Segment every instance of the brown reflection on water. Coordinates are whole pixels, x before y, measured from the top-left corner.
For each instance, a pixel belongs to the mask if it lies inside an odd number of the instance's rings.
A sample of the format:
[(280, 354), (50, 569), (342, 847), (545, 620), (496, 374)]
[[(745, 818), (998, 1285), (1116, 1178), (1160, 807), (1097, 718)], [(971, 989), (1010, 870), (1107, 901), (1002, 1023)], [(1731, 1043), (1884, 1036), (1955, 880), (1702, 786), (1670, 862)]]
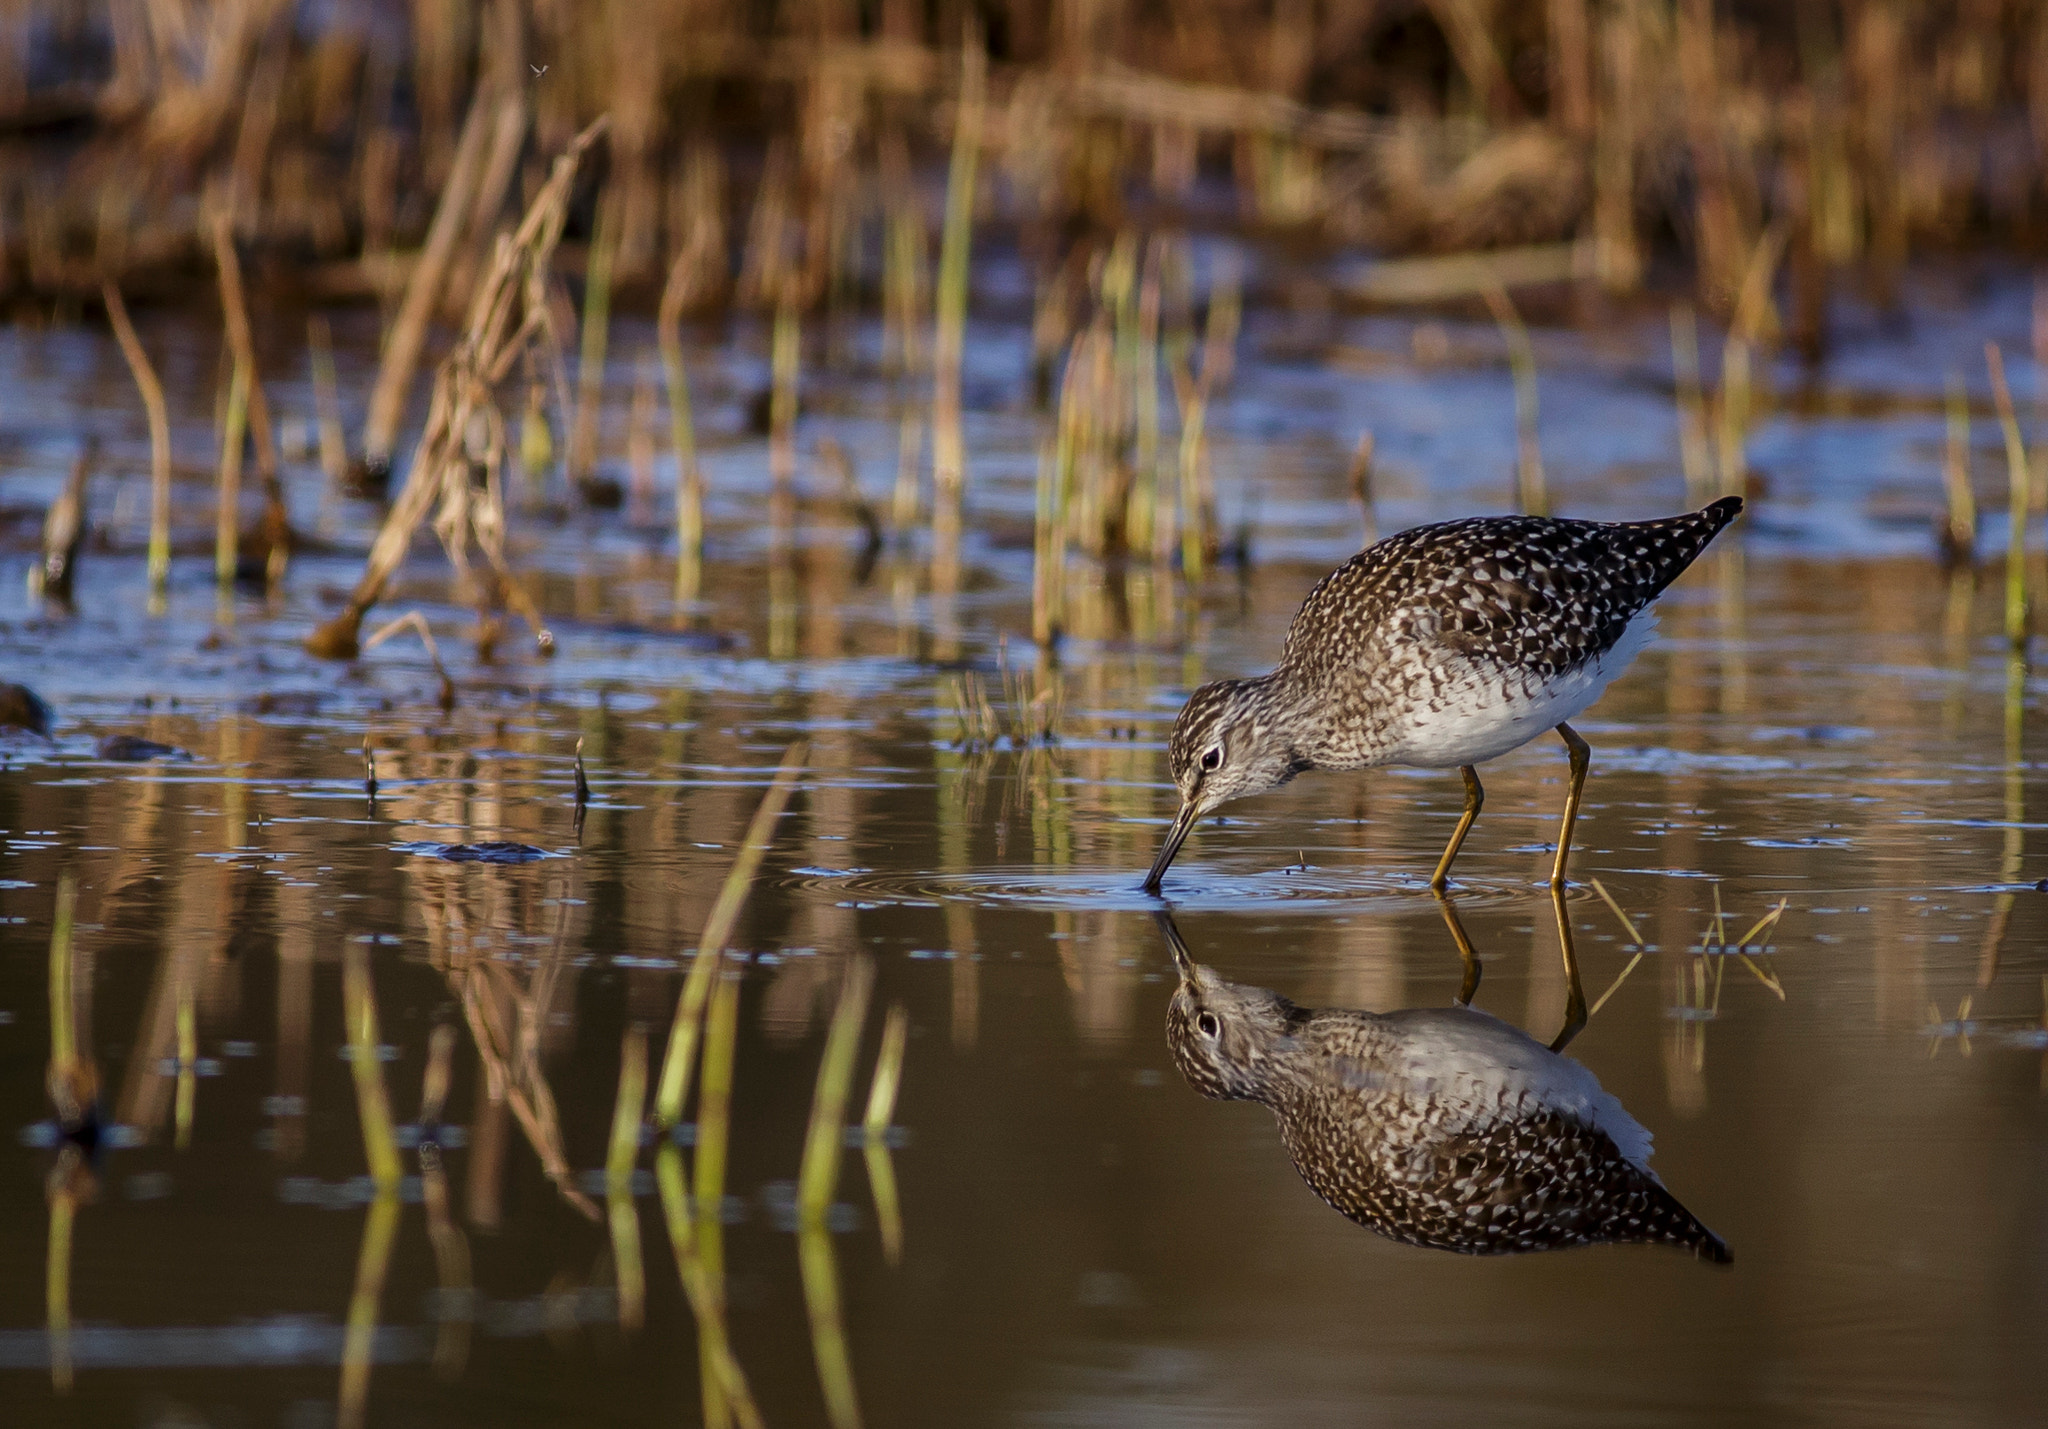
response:
[[(151, 1393), (273, 1424), (310, 1402), (332, 1422), (823, 1423), (850, 1402), (867, 1424), (1116, 1418), (1164, 1405), (1225, 1419), (1443, 1418), (1790, 1419), (1784, 1384), (1827, 1404), (1892, 1401), (2008, 1421), (2031, 1392), (2044, 932), (2036, 838), (2032, 676), (2012, 687), (1988, 599), (1958, 628), (1950, 580), (1922, 562), (1824, 563), (1748, 555), (1737, 619), (1711, 566), (1670, 594), (1660, 642), (1599, 708), (1575, 873), (1603, 881), (1652, 947), (1571, 1048), (1659, 1138), (1657, 1167), (1744, 1257), (1728, 1278), (1603, 1250), (1502, 1267), (1426, 1258), (1360, 1234), (1308, 1199), (1264, 1126), (1188, 1095), (1155, 1040), (1170, 981), (1136, 885), (1169, 809), (1159, 744), (1181, 684), (1264, 667), (1312, 571), (1266, 566), (1186, 607), (1159, 583), (1073, 597), (1077, 632), (1056, 677), (1065, 709), (1055, 749), (965, 749), (945, 671), (890, 663), (899, 641), (887, 571), (866, 595), (799, 542), (797, 662), (702, 658), (647, 641), (644, 672), (584, 678), (573, 638), (553, 672), (514, 667), (441, 717), (422, 664), (375, 665), (329, 714), (261, 713), (230, 697), (147, 710), (86, 693), (70, 704), (79, 729), (147, 734), (195, 750), (193, 765), (115, 766), (13, 747), (0, 782), (0, 983), (0, 1095), (28, 1136), (0, 1205), (0, 1274), (31, 1291), (0, 1322), (0, 1384), (33, 1422), (131, 1423)], [(1373, 1009), (1451, 1003), (1462, 975), (1435, 904), (1419, 889), (1460, 801), (1455, 776), (1311, 776), (1197, 834), (1175, 875), (1196, 956), (1303, 1002)], [(1460, 908), (1485, 968), (1477, 1005), (1533, 1028), (1555, 1024), (1565, 993), (1541, 878), (1563, 788), (1559, 751), (1540, 745), (1491, 769)], [(698, 1105), (679, 1132), (640, 1145), (627, 1072), (659, 1061), (694, 946), (778, 750), (800, 731), (813, 750), (707, 1003)], [(50, 1140), (51, 931), (61, 879), (76, 880), (71, 1055), (106, 1079), (109, 1118), (129, 1130), (97, 1154)], [(863, 955), (874, 971), (838, 1128), (844, 1163), (808, 1219), (795, 1196), (831, 1020)], [(1639, 948), (1585, 891), (1569, 903), (1588, 994), (1606, 990)], [(1764, 956), (1783, 1001), (1732, 957), (1699, 949), (1719, 898), (1731, 938), (1787, 897)], [(515, 867), (441, 863), (394, 844), (510, 838), (561, 856)], [(402, 1171), (386, 1190), (363, 1141), (362, 1069), (379, 1073)], [(900, 1109), (873, 1127), (863, 1108), (891, 1024), (904, 1047)], [(715, 567), (705, 587), (760, 652), (770, 617)], [(342, 1059), (355, 976), (378, 1014), (372, 1063)], [(580, 736), (596, 793), (579, 843), (572, 834), (568, 758)], [(993, 702), (1002, 674), (970, 623), (962, 642)], [(382, 791), (365, 811), (358, 748), (369, 733)]]

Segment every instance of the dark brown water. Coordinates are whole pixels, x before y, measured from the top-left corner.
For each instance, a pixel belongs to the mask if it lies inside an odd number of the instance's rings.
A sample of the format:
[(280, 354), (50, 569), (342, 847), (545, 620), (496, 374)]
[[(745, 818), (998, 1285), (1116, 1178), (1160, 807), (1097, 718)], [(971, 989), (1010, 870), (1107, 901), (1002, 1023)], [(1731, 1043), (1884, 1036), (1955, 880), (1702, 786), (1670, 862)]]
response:
[[(630, 1179), (603, 1175), (623, 1056), (638, 1028), (658, 1062), (698, 933), (781, 751), (804, 738), (809, 762), (739, 924), (728, 1160), (687, 1258), (722, 1294), (732, 1349), (765, 1424), (964, 1424), (2021, 1423), (2034, 1421), (2048, 1303), (2048, 960), (2038, 679), (2003, 657), (1998, 577), (1952, 583), (1928, 560), (1921, 514), (1937, 505), (1941, 364), (2026, 317), (1997, 287), (1930, 306), (1912, 342), (1873, 336), (1840, 359), (1844, 384), (1894, 390), (1897, 415), (1778, 418), (1755, 441), (1771, 494), (1665, 601), (1662, 638), (1581, 726), (1595, 752), (1574, 877), (1599, 881), (1637, 924), (1645, 951), (1587, 886), (1571, 902), (1589, 999), (1615, 989), (1571, 1049), (1655, 1136), (1661, 1176), (1735, 1251), (1727, 1271), (1647, 1247), (1474, 1260), (1393, 1245), (1343, 1220), (1301, 1185), (1264, 1109), (1201, 1100), (1174, 1073), (1161, 1030), (1172, 966), (1137, 883), (1171, 811), (1162, 737), (1193, 682), (1266, 667), (1300, 595), (1358, 539), (1340, 477), (1357, 424), (1381, 431), (1390, 524), (1500, 507), (1513, 446), (1505, 372), (1259, 360), (1259, 326), (1217, 455), (1225, 504), (1254, 523), (1256, 564), (1189, 595), (1145, 574), (1093, 574), (1056, 672), (1028, 650), (1028, 502), (1036, 419), (987, 393), (970, 431), (983, 520), (957, 657), (940, 648), (916, 557), (886, 554), (863, 584), (856, 528), (818, 513), (788, 569), (770, 573), (745, 517), (763, 460), (736, 417), (760, 362), (742, 341), (703, 352), (716, 526), (703, 623), (728, 649), (670, 634), (668, 547), (624, 513), (521, 526), (562, 655), (475, 663), (460, 602), (425, 547), (391, 606), (430, 614), (461, 688), (451, 715), (410, 638), (340, 668), (307, 661), (297, 644), (358, 565), (349, 551), (301, 559), (283, 596), (216, 602), (206, 555), (181, 553), (166, 614), (146, 613), (139, 434), (112, 352), (73, 334), (0, 333), (8, 510), (41, 509), (82, 426), (105, 433), (117, 469), (93, 500), (117, 551), (88, 551), (75, 615), (43, 611), (22, 595), (23, 539), (0, 562), (0, 675), (35, 685), (60, 714), (53, 741), (6, 735), (0, 798), (0, 1121), (19, 1131), (0, 1195), (0, 1390), (9, 1424), (675, 1425), (705, 1415), (701, 1345), (654, 1173), (705, 1175), (701, 1145), (641, 1149)], [(1462, 969), (1424, 880), (1460, 806), (1455, 777), (1391, 771), (1306, 778), (1197, 833), (1167, 885), (1198, 959), (1304, 1002), (1380, 1009), (1450, 1002)], [(1561, 751), (1542, 741), (1493, 765), (1458, 907), (1486, 966), (1477, 1004), (1548, 1038), (1566, 993), (1541, 881), (1563, 789)], [(1644, 353), (1561, 338), (1544, 410), (1553, 477), (1572, 514), (1645, 514), (1681, 503), (1668, 406)], [(874, 971), (845, 1121), (859, 1122), (889, 1008), (909, 1015), (901, 1094), (886, 1134), (848, 1145), (822, 1225), (799, 1235), (794, 1194), (828, 1023), (860, 962)], [(49, 1090), (53, 914), (69, 880), (78, 1020), (109, 1128), (96, 1160), (58, 1147)], [(1002, 671), (1060, 709), (1054, 749), (965, 749), (954, 705), (965, 668), (1002, 704)], [(821, 377), (805, 390), (878, 494), (893, 469), (896, 429), (880, 379)], [(185, 347), (180, 458), (203, 464), (212, 343), (163, 325), (145, 339)], [(346, 549), (375, 519), (299, 470), (294, 512)], [(405, 1179), (380, 1198), (362, 1132), (370, 1086), (389, 1100)], [(439, 861), (418, 844), (511, 839), (551, 855), (515, 866)], [(108, 763), (94, 745), (121, 732), (182, 747), (189, 762)], [(436, 1150), (414, 1145), (437, 1040), (449, 1077)], [(980, 345), (991, 395), (1014, 381), (1015, 332)], [(1748, 960), (1710, 950), (1741, 934), (1782, 899), (1786, 911)], [(579, 737), (596, 795), (578, 835), (570, 794)], [(375, 1006), (376, 1077), (348, 1057), (365, 1004)], [(1380, 322), (1338, 336), (1396, 352), (1405, 335)], [(211, 520), (197, 484), (180, 499), (194, 534)], [(365, 804), (360, 747), (369, 737), (381, 790)]]

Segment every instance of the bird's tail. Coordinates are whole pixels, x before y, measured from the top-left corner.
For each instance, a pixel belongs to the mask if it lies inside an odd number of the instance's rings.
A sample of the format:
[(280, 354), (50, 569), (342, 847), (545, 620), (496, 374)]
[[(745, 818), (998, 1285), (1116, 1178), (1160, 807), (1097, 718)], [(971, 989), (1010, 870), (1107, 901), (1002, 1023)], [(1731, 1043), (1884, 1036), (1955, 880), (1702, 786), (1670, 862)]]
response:
[(1644, 522), (1622, 524), (1612, 528), (1618, 541), (1628, 547), (1626, 554), (1649, 572), (1648, 589), (1640, 594), (1646, 604), (1683, 573), (1744, 508), (1741, 497), (1729, 496), (1714, 501), (1699, 510), (1679, 516)]
[(1691, 1250), (1697, 1258), (1716, 1264), (1732, 1264), (1734, 1257), (1725, 1241), (1706, 1226), (1663, 1187), (1654, 1188), (1645, 1218), (1646, 1239), (1659, 1243), (1685, 1247)]

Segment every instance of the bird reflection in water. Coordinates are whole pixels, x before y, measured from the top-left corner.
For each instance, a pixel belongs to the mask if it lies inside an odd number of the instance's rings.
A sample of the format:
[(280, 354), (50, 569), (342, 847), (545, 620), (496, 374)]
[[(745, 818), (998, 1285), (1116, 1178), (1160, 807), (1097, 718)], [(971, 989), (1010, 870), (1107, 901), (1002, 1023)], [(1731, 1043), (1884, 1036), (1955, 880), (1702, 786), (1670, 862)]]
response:
[[(1470, 1254), (1516, 1253), (1603, 1243), (1650, 1243), (1682, 1246), (1717, 1264), (1733, 1260), (1727, 1245), (1678, 1202), (1648, 1165), (1652, 1138), (1586, 1068), (1504, 1021), (1465, 1005), (1386, 1012), (1304, 1008), (1267, 989), (1232, 983), (1192, 961), (1169, 913), (1157, 914), (1180, 975), (1167, 1015), (1168, 1042), (1183, 1077), (1206, 1097), (1260, 1101), (1274, 1111), (1294, 1165), (1311, 1189), (1345, 1216), (1398, 1242)], [(1567, 921), (1559, 903), (1573, 1013), (1555, 1047), (1560, 1049), (1585, 1019)], [(1446, 908), (1468, 968), (1465, 1002), (1476, 984), (1468, 942)]]

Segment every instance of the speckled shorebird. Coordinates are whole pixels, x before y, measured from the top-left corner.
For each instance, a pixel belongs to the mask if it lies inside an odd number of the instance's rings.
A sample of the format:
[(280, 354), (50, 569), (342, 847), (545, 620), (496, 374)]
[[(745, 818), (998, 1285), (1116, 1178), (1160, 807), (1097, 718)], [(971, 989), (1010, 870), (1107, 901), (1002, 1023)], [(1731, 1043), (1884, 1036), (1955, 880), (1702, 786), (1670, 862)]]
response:
[(1263, 677), (1214, 682), (1198, 689), (1181, 711), (1170, 738), (1169, 765), (1183, 802), (1143, 886), (1153, 893), (1196, 822), (1227, 801), (1267, 791), (1310, 769), (1358, 769), (1392, 764), (1462, 770), (1465, 808), (1430, 882), (1439, 894), (1484, 800), (1476, 768), (1554, 727), (1568, 747), (1571, 775), (1551, 883), (1562, 886), (1590, 750), (1567, 722), (1590, 706), (1648, 643), (1654, 630), (1653, 601), (1742, 509), (1741, 499), (1728, 496), (1690, 514), (1644, 523), (1606, 523), (1534, 517), (1475, 518), (1419, 527), (1391, 536), (1357, 555), (1314, 587), (1292, 623), (1276, 670)]
[(1413, 1008), (1384, 1013), (1302, 1008), (1271, 990), (1231, 983), (1193, 962), (1167, 916), (1160, 915), (1181, 977), (1167, 1014), (1168, 1043), (1183, 1077), (1206, 1097), (1260, 1101), (1274, 1111), (1294, 1167), (1317, 1195), (1347, 1217), (1398, 1242), (1470, 1254), (1505, 1254), (1612, 1242), (1674, 1244), (1718, 1264), (1733, 1260), (1727, 1245), (1677, 1201), (1648, 1166), (1652, 1137), (1586, 1069), (1497, 1018), (1467, 1007)]

